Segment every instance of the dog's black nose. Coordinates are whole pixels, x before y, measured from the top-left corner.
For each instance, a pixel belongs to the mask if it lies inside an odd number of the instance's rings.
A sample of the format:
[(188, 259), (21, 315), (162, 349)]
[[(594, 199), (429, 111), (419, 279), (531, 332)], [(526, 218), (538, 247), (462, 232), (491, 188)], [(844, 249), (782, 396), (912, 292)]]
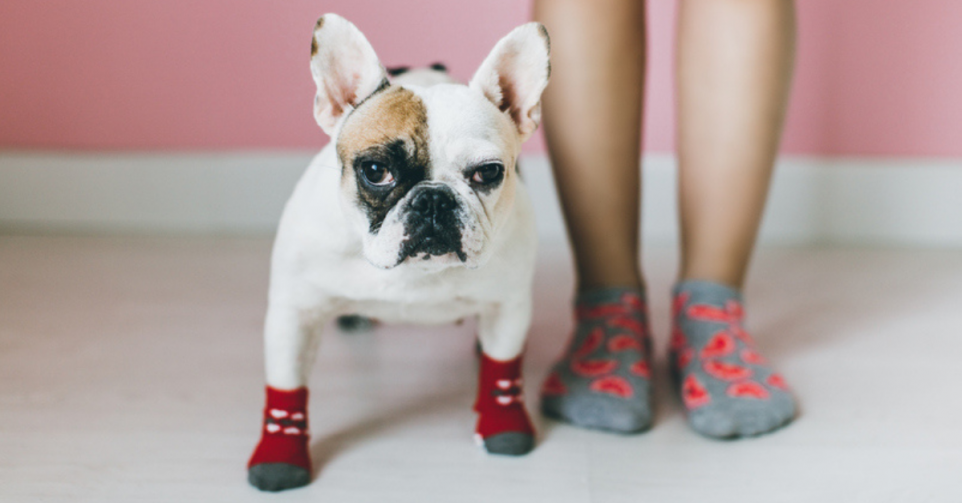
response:
[(449, 189), (445, 188), (426, 188), (419, 191), (413, 198), (410, 204), (410, 208), (415, 212), (421, 215), (426, 216), (435, 215), (455, 208), (456, 202)]
[(405, 229), (405, 237), (400, 250), (399, 261), (404, 261), (407, 257), (420, 256), (426, 261), (432, 256), (439, 257), (453, 253), (463, 262), (466, 258), (461, 241), (461, 218), (457, 195), (450, 187), (443, 185), (423, 185), (411, 190), (409, 203), (407, 203), (404, 223)]

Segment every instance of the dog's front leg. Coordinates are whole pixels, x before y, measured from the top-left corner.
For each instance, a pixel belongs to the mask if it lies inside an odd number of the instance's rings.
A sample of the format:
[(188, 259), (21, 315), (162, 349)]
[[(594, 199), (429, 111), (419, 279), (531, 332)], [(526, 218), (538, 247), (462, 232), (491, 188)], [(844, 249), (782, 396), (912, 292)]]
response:
[(307, 411), (307, 379), (315, 357), (319, 330), (329, 317), (323, 313), (303, 310), (278, 302), (272, 302), (269, 306), (265, 323), (266, 402), (261, 439), (248, 464), (248, 476), (250, 483), (261, 490), (276, 491), (302, 486), (310, 482), (311, 466), (308, 448), (309, 437)]
[(475, 408), (479, 415), (475, 435), (490, 454), (520, 455), (528, 453), (534, 447), (534, 430), (524, 406), (523, 395), (523, 382), (521, 373), (522, 355), (531, 317), (531, 303), (529, 299), (492, 305), (479, 315), (479, 336), (481, 344), (478, 391)]

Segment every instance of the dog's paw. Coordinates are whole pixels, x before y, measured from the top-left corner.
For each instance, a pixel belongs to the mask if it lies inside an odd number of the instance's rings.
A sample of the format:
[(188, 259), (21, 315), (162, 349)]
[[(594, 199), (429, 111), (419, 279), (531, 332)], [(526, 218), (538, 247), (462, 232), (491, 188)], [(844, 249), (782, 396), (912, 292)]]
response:
[(248, 479), (249, 483), (258, 489), (265, 491), (275, 492), (305, 486), (310, 482), (310, 472), (305, 468), (286, 463), (260, 463), (249, 468)]
[(345, 315), (337, 318), (337, 325), (340, 330), (347, 333), (357, 333), (370, 332), (376, 325), (376, 321), (370, 318), (358, 315)]
[(526, 433), (518, 432), (506, 432), (487, 437), (483, 439), (483, 445), (486, 451), (491, 454), (518, 456), (527, 454), (534, 448), (534, 436)]

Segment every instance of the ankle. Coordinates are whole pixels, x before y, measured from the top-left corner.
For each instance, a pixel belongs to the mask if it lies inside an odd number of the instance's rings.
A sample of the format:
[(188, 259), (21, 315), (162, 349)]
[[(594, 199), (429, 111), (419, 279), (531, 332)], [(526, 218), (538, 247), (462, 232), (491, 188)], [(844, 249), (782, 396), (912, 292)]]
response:
[(579, 267), (577, 271), (576, 290), (579, 293), (610, 288), (631, 288), (644, 290), (646, 284), (639, 270), (633, 268), (629, 269), (625, 268), (601, 271), (591, 270), (587, 270)]
[(675, 284), (698, 283), (707, 283), (719, 285), (727, 287), (740, 292), (744, 286), (744, 274), (725, 271), (701, 271), (693, 269), (689, 270), (683, 269), (678, 278)]

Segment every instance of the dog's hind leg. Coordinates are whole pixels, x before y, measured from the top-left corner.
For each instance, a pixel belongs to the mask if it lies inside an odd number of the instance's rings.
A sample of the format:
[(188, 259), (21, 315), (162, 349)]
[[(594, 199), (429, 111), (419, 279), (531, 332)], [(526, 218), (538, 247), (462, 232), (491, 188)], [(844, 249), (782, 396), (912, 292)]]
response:
[(343, 315), (338, 317), (336, 321), (338, 329), (342, 332), (349, 333), (356, 333), (369, 332), (373, 330), (377, 324), (377, 321), (368, 317), (357, 315)]
[(534, 430), (524, 406), (523, 393), (523, 382), (521, 372), (522, 354), (531, 316), (531, 304), (530, 299), (493, 305), (479, 315), (479, 336), (481, 347), (478, 388), (475, 410), (479, 415), (476, 430), (476, 436), (487, 452), (494, 454), (519, 455), (528, 453), (534, 446)]
[(268, 309), (265, 325), (265, 355), (267, 386), (263, 428), (261, 438), (248, 464), (248, 481), (260, 490), (277, 491), (303, 486), (310, 482), (311, 466), (308, 448), (309, 439), (307, 409), (308, 390), (306, 384), (315, 356), (319, 330), (328, 318), (318, 313), (301, 310), (272, 301)]

